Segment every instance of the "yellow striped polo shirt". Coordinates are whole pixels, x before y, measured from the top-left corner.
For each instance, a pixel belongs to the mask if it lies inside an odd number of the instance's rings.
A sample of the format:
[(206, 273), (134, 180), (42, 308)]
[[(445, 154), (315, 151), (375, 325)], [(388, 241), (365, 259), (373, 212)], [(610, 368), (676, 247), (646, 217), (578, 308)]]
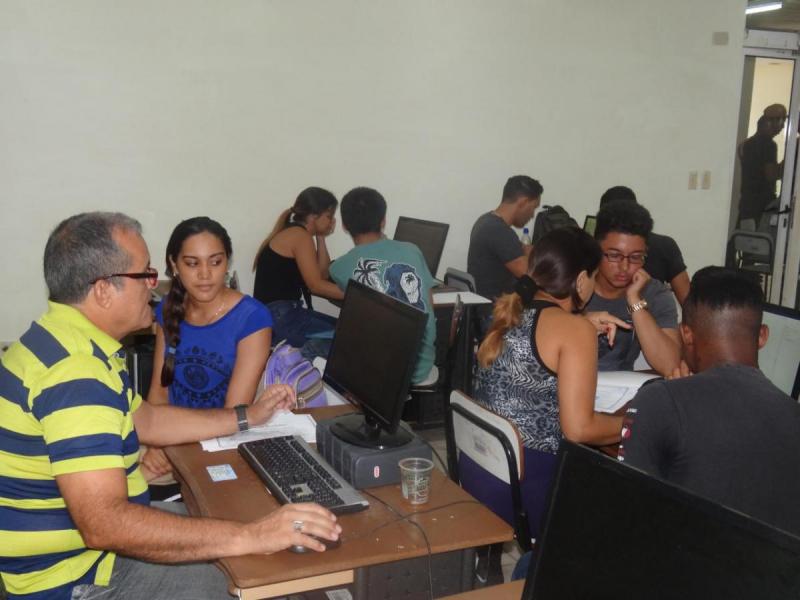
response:
[(5, 354), (0, 362), (0, 572), (11, 599), (69, 598), (73, 586), (86, 583), (108, 584), (115, 555), (109, 552), (88, 549), (69, 514), (55, 480), (58, 475), (109, 468), (126, 469), (129, 501), (145, 504), (149, 502), (147, 487), (138, 464), (139, 443), (133, 424), (133, 413), (141, 404), (141, 397), (133, 394), (119, 342), (96, 327), (74, 307), (51, 302), (48, 310)]

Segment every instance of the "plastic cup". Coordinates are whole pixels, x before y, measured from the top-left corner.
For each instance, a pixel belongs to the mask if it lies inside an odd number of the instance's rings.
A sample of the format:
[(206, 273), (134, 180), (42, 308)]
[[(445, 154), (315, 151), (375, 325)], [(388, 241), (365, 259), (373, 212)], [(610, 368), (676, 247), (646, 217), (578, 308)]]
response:
[(433, 466), (433, 461), (423, 458), (406, 458), (399, 461), (400, 472), (401, 476), (401, 485), (403, 497), (412, 504), (423, 504), (428, 502), (430, 493)]

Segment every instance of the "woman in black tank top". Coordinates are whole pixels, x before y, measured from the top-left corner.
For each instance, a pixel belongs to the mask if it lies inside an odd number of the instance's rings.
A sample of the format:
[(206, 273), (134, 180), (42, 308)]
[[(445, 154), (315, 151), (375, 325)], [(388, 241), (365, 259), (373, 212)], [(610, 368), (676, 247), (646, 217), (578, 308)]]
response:
[(329, 256), (324, 238), (333, 232), (335, 225), (335, 212), (339, 202), (331, 192), (317, 187), (309, 187), (301, 192), (293, 206), (280, 215), (273, 230), (261, 245), (254, 260), (255, 281), (253, 296), (269, 307), (273, 318), (273, 338), (276, 343), (286, 339), (291, 346), (300, 347), (305, 357), (327, 356), (335, 323), (334, 318), (311, 309), (311, 293), (340, 301), (344, 293), (328, 279)]

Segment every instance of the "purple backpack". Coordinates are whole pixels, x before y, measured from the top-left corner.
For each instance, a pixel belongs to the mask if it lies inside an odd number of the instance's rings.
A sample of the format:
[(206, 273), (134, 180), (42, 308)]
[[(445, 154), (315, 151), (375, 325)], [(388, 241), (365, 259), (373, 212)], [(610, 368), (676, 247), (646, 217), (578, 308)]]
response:
[(298, 408), (323, 406), (327, 405), (326, 397), (320, 372), (307, 359), (303, 357), (299, 349), (291, 346), (284, 340), (274, 348), (268, 360), (264, 376), (264, 382), (265, 386), (273, 384), (286, 384), (292, 386), (296, 393)]

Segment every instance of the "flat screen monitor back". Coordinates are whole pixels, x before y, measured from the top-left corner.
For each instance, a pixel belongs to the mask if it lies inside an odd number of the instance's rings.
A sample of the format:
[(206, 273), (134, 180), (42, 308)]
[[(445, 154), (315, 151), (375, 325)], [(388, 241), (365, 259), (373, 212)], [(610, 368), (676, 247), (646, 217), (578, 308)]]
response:
[(800, 396), (800, 342), (800, 311), (770, 304), (765, 304), (763, 315), (763, 323), (769, 326), (769, 336), (766, 344), (759, 352), (759, 366), (763, 373), (779, 388), (796, 399)]
[(393, 240), (413, 243), (421, 250), (431, 274), (435, 277), (437, 272), (449, 229), (449, 224), (436, 222), (401, 216), (398, 221)]
[[(340, 428), (333, 427), (332, 432), (346, 441), (364, 446), (374, 447), (401, 445), (408, 441), (403, 429), (397, 428), (407, 396), (427, 318), (426, 313), (403, 302), (350, 279), (345, 293), (324, 375), (325, 382), (346, 398), (362, 407), (366, 419), (360, 416), (342, 423), (355, 427), (356, 431), (350, 432), (358, 439), (348, 439)], [(396, 434), (398, 438), (392, 438), (390, 434)]]
[(564, 441), (538, 560), (531, 566), (523, 596), (524, 600), (607, 599), (759, 599), (800, 598), (800, 539), (650, 476), (595, 451)]
[(584, 231), (588, 233), (589, 235), (593, 237), (595, 232), (597, 220), (596, 216), (592, 215), (586, 215), (583, 226)]

